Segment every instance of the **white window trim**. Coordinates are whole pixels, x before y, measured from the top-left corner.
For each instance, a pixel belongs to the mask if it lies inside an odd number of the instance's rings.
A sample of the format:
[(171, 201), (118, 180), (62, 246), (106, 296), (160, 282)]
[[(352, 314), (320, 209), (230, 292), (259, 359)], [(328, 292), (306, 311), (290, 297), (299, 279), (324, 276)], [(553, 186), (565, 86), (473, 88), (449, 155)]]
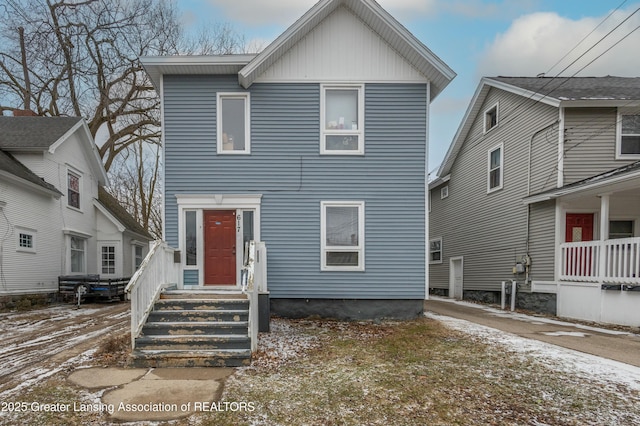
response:
[[(72, 233), (71, 232), (68, 236), (68, 245), (69, 243), (68, 255), (69, 263), (68, 270), (70, 274), (86, 274), (87, 272), (88, 241), (88, 238)], [(71, 239), (73, 237), (81, 239), (83, 242), (83, 262), (81, 271), (72, 271), (71, 252), (72, 251), (71, 244)]]
[[(365, 151), (364, 145), (365, 145), (364, 125), (365, 121), (364, 112), (364, 84), (321, 84), (320, 89), (320, 155), (364, 155)], [(329, 90), (358, 90), (358, 130), (344, 129), (326, 129), (326, 91)], [(326, 149), (326, 137), (333, 135), (358, 136), (358, 149), (353, 151), (335, 150), (330, 150)]]
[(448, 198), (449, 194), (449, 187), (447, 184), (446, 186), (442, 187), (440, 192), (441, 198), (442, 199), (444, 199)]
[[(499, 104), (497, 101), (495, 104), (485, 110), (483, 116), (483, 134), (485, 134), (490, 131), (498, 127), (499, 123)], [(487, 130), (486, 124), (487, 126), (487, 115), (494, 107), (496, 111), (496, 124), (492, 127), (488, 129)]]
[[(29, 253), (37, 253), (37, 231), (33, 229), (15, 226), (16, 245), (16, 251), (20, 252)], [(20, 244), (20, 234), (30, 235), (31, 237), (32, 247), (22, 247)]]
[[(217, 117), (216, 121), (217, 135), (217, 154), (226, 155), (246, 155), (251, 153), (251, 137), (250, 130), (251, 126), (250, 119), (250, 96), (249, 92), (218, 92), (216, 100), (216, 111)], [(235, 99), (241, 99), (245, 101), (245, 150), (239, 150), (227, 151), (223, 150), (222, 114), (222, 98)]]
[[(429, 264), (442, 264), (443, 262), (443, 250), (442, 237), (437, 237), (439, 238), (434, 238), (429, 240), (428, 252)], [(435, 241), (439, 241), (440, 243), (440, 251), (439, 249), (440, 255), (440, 260), (432, 260), (431, 257), (431, 252), (432, 254), (431, 247), (431, 243)]]
[[(491, 193), (502, 189), (504, 185), (504, 147), (503, 143), (501, 143), (488, 150), (487, 159), (487, 193)], [(491, 189), (491, 155), (496, 149), (500, 149), (500, 185), (499, 185)]]
[[(83, 173), (77, 169), (67, 164), (67, 168), (65, 176), (66, 182), (66, 187), (67, 191), (65, 195), (67, 198), (66, 207), (72, 210), (79, 212), (83, 212), (82, 205), (83, 207), (83, 188), (84, 182)], [(69, 198), (68, 194), (69, 192), (68, 175), (70, 174), (77, 176), (79, 180), (79, 207), (74, 207), (69, 204)]]
[(142, 254), (141, 265), (145, 258), (145, 254), (144, 250), (145, 244), (141, 242), (137, 241), (132, 241), (131, 244), (132, 259), (131, 268), (132, 269), (131, 274), (133, 274), (137, 271), (136, 266), (136, 247), (140, 247), (142, 251)]
[[(101, 276), (115, 277), (117, 275), (122, 275), (119, 272), (119, 268), (121, 264), (119, 260), (119, 252), (117, 242), (113, 241), (114, 242), (100, 242), (98, 245), (98, 251), (97, 255), (98, 259), (98, 271)], [(107, 273), (103, 272), (102, 255), (102, 251), (104, 247), (113, 247), (114, 251), (114, 273)]]
[[(365, 205), (364, 201), (321, 201), (321, 271), (365, 271)], [(358, 207), (358, 245), (346, 247), (344, 246), (326, 246), (326, 207)], [(358, 252), (358, 266), (326, 266), (326, 251)]]
[(618, 108), (617, 116), (616, 129), (616, 160), (635, 160), (640, 159), (640, 154), (622, 154), (622, 145), (621, 147), (622, 139), (622, 121), (623, 115), (640, 115), (640, 110), (636, 109), (630, 109)]

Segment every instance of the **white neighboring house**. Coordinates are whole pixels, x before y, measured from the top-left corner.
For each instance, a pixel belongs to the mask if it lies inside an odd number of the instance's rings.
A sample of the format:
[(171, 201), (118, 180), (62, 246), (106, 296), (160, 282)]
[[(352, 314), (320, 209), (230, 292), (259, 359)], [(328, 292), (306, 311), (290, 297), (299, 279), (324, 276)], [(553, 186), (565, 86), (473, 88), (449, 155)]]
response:
[[(0, 117), (0, 296), (35, 294), (55, 294), (58, 288), (57, 279), (60, 275), (100, 274), (110, 278), (131, 276), (148, 251), (149, 242), (152, 238), (101, 186), (107, 184), (107, 176), (93, 139), (84, 119), (77, 117), (48, 117), (20, 116), (16, 117)], [(5, 302), (12, 297), (3, 297)]]

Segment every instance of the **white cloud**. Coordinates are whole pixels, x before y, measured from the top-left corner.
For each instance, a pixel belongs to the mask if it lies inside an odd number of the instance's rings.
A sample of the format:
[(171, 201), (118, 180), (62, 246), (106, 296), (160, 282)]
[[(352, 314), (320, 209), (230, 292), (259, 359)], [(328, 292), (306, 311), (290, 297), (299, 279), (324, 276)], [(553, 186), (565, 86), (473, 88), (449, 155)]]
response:
[[(600, 26), (557, 66), (551, 68), (572, 49), (604, 19), (604, 16), (595, 18), (591, 17), (578, 20), (567, 19), (554, 13), (536, 13), (523, 16), (515, 20), (507, 31), (498, 35), (478, 58), (478, 76), (491, 75), (533, 76), (542, 73), (553, 76), (561, 72), (566, 76), (573, 75), (583, 68), (577, 75), (590, 76), (614, 75), (621, 76), (637, 76), (640, 68), (640, 57), (636, 54), (640, 39), (640, 31), (633, 32), (640, 24), (640, 14), (633, 17), (616, 30), (582, 58), (577, 60), (574, 65), (569, 65), (610, 31), (630, 15), (631, 11), (619, 11), (610, 17), (604, 24)], [(632, 34), (608, 52), (605, 51), (629, 33)]]
[[(288, 26), (301, 16), (315, 4), (318, 0), (272, 0), (268, 1), (262, 0), (208, 0), (212, 5), (221, 8), (227, 18), (242, 23), (252, 25), (278, 24)], [(428, 14), (434, 10), (435, 0), (378, 0), (381, 6), (398, 18), (402, 18)]]

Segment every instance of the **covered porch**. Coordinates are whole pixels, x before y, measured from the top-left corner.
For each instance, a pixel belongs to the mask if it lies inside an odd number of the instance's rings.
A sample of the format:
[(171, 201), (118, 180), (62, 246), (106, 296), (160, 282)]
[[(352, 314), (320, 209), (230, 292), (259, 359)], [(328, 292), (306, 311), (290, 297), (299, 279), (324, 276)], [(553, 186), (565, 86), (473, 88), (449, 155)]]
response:
[(555, 241), (554, 282), (547, 285), (544, 291), (555, 292), (557, 296), (557, 312), (559, 316), (606, 323), (635, 326), (640, 324), (640, 244), (640, 161), (591, 178), (528, 198), (525, 202), (555, 200)]

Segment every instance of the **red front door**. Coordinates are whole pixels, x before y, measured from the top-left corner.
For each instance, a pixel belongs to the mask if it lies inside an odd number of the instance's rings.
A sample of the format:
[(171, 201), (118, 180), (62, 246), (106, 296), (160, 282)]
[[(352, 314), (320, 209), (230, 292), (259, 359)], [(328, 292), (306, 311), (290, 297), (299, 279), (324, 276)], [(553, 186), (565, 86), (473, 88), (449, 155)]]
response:
[[(584, 242), (593, 241), (593, 235), (594, 213), (583, 214), (573, 213), (566, 213), (566, 229), (565, 242)], [(584, 276), (591, 276), (596, 267), (593, 263), (597, 258), (595, 254), (595, 247), (574, 247), (567, 250), (566, 254), (565, 263), (570, 274)]]
[(204, 271), (204, 285), (236, 285), (236, 215), (234, 210), (212, 210), (210, 211), (204, 211), (204, 246), (205, 250)]
[(565, 241), (570, 242), (593, 241), (593, 232), (594, 214), (592, 213), (583, 214), (571, 213), (566, 213), (566, 236)]

